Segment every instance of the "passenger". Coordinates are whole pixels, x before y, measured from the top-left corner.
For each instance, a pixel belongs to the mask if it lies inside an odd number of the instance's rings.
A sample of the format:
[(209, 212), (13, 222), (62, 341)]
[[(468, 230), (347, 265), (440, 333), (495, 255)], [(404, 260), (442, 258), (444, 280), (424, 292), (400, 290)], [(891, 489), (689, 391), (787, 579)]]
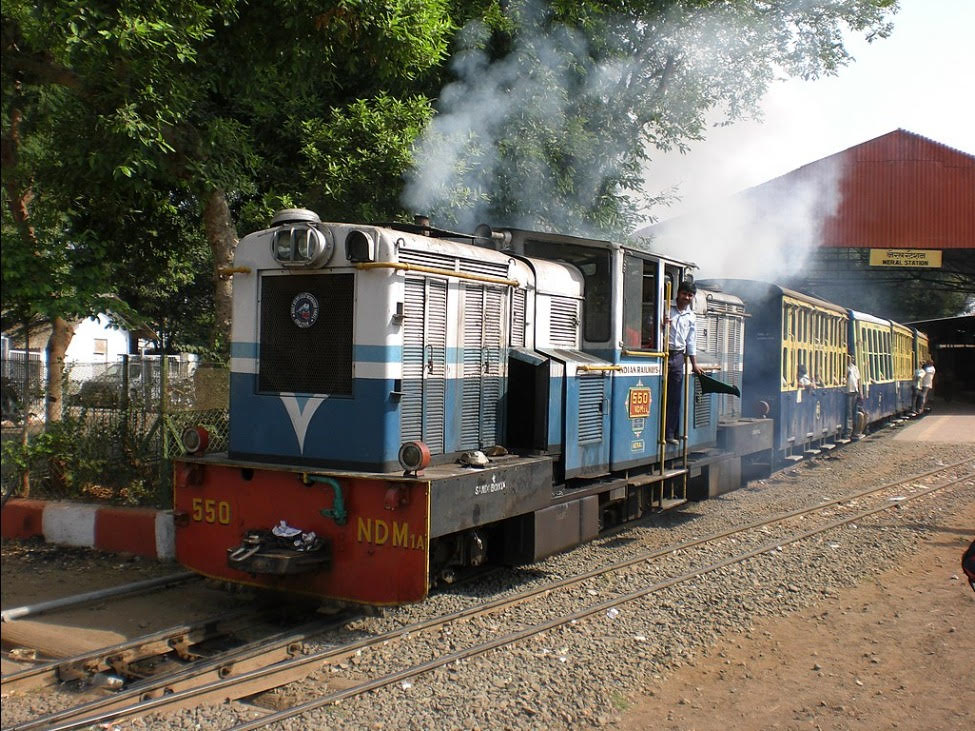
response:
[(798, 376), (798, 383), (799, 387), (808, 390), (813, 389), (814, 385), (807, 373), (806, 365), (799, 365), (797, 374)]
[(858, 407), (862, 402), (863, 396), (860, 372), (854, 361), (854, 356), (849, 353), (848, 358), (846, 398), (847, 396), (845, 427), (844, 437), (851, 438), (857, 435), (858, 427)]
[(933, 387), (933, 381), (935, 374), (935, 367), (933, 361), (929, 359), (924, 366), (924, 375), (921, 384), (921, 399), (920, 408), (918, 413), (923, 413), (926, 407), (928, 398)]
[(922, 412), (922, 394), (923, 396), (922, 386), (925, 373), (924, 368), (924, 364), (920, 364), (914, 374), (913, 390), (914, 394), (913, 408), (912, 415), (916, 415)]
[(684, 281), (679, 284), (676, 296), (676, 306), (671, 307), (669, 315), (664, 317), (662, 328), (669, 327), (669, 350), (665, 437), (668, 444), (675, 445), (679, 444), (681, 403), (683, 399), (683, 384), (685, 365), (685, 360), (689, 360), (693, 372), (698, 375), (704, 374), (696, 362), (696, 316), (692, 307), (693, 298), (696, 293), (696, 286), (689, 281)]

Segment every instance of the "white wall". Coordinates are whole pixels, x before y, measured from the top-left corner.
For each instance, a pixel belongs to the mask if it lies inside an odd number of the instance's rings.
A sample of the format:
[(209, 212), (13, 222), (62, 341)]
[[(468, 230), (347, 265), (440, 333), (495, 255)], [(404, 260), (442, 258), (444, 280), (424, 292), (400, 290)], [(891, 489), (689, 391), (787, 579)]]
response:
[[(86, 319), (79, 324), (66, 352), (65, 361), (82, 363), (103, 362), (111, 363), (117, 361), (119, 356), (128, 352), (129, 340), (129, 335), (128, 331), (111, 327), (109, 318), (101, 313), (96, 319)], [(105, 352), (96, 354), (96, 340), (104, 340)]]

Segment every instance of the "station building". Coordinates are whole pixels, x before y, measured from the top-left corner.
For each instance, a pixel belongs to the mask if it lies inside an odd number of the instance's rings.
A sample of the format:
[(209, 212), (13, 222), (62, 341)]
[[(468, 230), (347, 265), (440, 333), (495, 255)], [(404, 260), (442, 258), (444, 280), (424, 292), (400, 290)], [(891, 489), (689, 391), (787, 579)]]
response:
[[(683, 215), (635, 232), (675, 254), (674, 246), (696, 258), (708, 276), (739, 276), (712, 270), (721, 265), (716, 253), (726, 232), (728, 247), (738, 247), (742, 259), (758, 248), (758, 237), (771, 238), (776, 252), (782, 254), (780, 266), (758, 276), (841, 305), (905, 323), (928, 324), (936, 366), (942, 361), (945, 382), (965, 383), (961, 375), (947, 372), (970, 360), (961, 351), (972, 346), (974, 317), (948, 317), (975, 313), (975, 156), (906, 130), (899, 129), (821, 159), (730, 197), (727, 207)], [(938, 351), (941, 334), (952, 348), (951, 359)], [(724, 232), (707, 222), (708, 218), (728, 224)], [(708, 249), (701, 238), (711, 239)]]

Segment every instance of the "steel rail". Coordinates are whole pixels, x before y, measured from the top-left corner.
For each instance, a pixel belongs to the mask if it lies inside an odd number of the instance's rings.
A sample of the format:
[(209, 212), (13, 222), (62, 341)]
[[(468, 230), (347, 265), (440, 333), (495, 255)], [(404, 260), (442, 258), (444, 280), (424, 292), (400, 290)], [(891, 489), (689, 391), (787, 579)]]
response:
[(520, 641), (535, 635), (609, 610), (618, 606), (747, 560), (776, 549), (783, 545), (794, 543), (901, 505), (971, 478), (975, 473), (970, 473), (945, 483), (928, 488), (897, 503), (871, 508), (821, 526), (766, 543), (742, 553), (684, 573), (572, 613), (541, 622), (462, 650), (456, 651), (406, 669), (350, 687), (262, 717), (256, 720), (232, 727), (231, 731), (250, 731), (298, 716), (313, 710), (421, 675), (454, 662), (470, 658)]
[(169, 575), (136, 582), (106, 589), (98, 590), (62, 598), (4, 610), (0, 614), (0, 621), (6, 622), (21, 618), (40, 614), (107, 598), (127, 595), (202, 578), (199, 574), (189, 571)]
[[(859, 491), (811, 506), (783, 513), (715, 534), (679, 543), (544, 585), (512, 597), (504, 597), (451, 613), (419, 622), (343, 646), (279, 662), (272, 667), (259, 668), (228, 678), (222, 678), (206, 685), (193, 687), (104, 713), (76, 719), (60, 725), (44, 726), (53, 730), (77, 728), (161, 710), (213, 702), (222, 702), (264, 691), (304, 677), (318, 669), (319, 665), (325, 667), (348, 658), (363, 650), (448, 624), (518, 605), (533, 598), (595, 577), (683, 550), (802, 515), (817, 512), (836, 504), (886, 490), (973, 462), (974, 457), (899, 480)], [(653, 591), (673, 585), (666, 582)], [(775, 541), (773, 547), (781, 546), (784, 541)], [(604, 605), (598, 605), (594, 611), (599, 611)], [(387, 682), (397, 682), (399, 676)], [(336, 696), (336, 701), (347, 696)], [(859, 519), (855, 516), (844, 521)], [(881, 509), (893, 507), (885, 504)], [(618, 603), (629, 600), (623, 597)]]

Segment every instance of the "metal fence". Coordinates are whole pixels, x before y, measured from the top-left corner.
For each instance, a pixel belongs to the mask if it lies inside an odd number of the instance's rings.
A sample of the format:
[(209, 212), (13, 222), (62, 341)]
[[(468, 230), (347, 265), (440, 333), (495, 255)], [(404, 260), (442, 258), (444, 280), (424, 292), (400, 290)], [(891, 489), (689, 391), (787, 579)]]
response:
[[(165, 507), (170, 503), (171, 458), (181, 453), (180, 435), (186, 426), (201, 424), (208, 426), (211, 452), (226, 450), (229, 372), (225, 364), (202, 363), (188, 357), (124, 356), (113, 362), (67, 363), (62, 384), (61, 421), (44, 424), (45, 370), (43, 362), (14, 353), (0, 365), (3, 381), (3, 457), (2, 476), (4, 496), (19, 490), (25, 470), (29, 472), (31, 496), (95, 499)], [(27, 444), (21, 443), (26, 429)]]

